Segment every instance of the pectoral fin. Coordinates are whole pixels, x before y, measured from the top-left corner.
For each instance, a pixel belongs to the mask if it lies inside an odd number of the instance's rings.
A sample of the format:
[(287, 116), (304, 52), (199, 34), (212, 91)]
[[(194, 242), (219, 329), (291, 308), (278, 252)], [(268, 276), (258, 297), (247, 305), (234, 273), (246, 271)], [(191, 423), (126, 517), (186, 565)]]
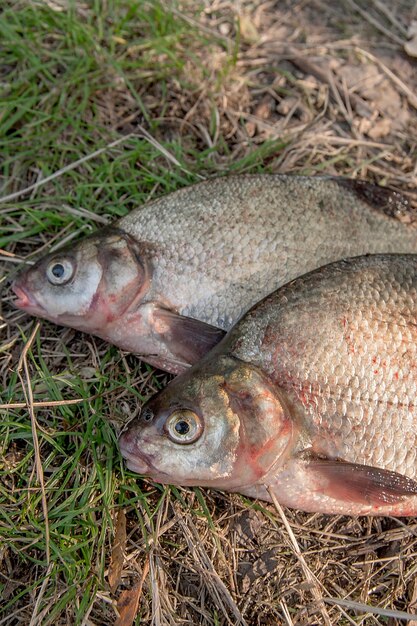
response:
[(173, 356), (175, 360), (182, 362), (188, 365), (192, 365), (198, 361), (214, 347), (225, 336), (225, 331), (195, 319), (183, 316), (171, 310), (155, 307), (152, 314), (153, 332), (158, 335), (158, 339), (164, 343), (169, 353)]
[(327, 496), (338, 500), (360, 504), (375, 506), (380, 506), (396, 504), (408, 496), (417, 496), (417, 482), (410, 478), (395, 472), (371, 466), (352, 463), (336, 459), (323, 459), (318, 457), (310, 456), (307, 461), (306, 471), (314, 475), (317, 491)]

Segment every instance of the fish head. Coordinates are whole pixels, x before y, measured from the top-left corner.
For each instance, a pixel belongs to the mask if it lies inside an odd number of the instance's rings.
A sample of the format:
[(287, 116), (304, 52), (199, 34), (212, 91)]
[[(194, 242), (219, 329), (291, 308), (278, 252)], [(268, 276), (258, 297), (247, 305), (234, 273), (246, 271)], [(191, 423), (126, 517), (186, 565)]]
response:
[(209, 486), (222, 489), (233, 490), (259, 482), (271, 469), (284, 460), (293, 438), (294, 428), (289, 412), (278, 391), (265, 374), (255, 367), (232, 357), (222, 356), (210, 360), (206, 359), (172, 381), (170, 385), (145, 404), (139, 417), (129, 424), (127, 430), (120, 436), (120, 448), (129, 468), (141, 474), (149, 476), (158, 482), (185, 485)]
[(76, 244), (63, 248), (40, 259), (32, 266), (22, 272), (13, 283), (12, 288), (18, 298), (13, 302), (15, 306), (31, 314), (82, 330), (93, 332), (120, 316), (143, 296), (149, 284), (149, 269), (138, 249), (138, 244), (126, 233), (109, 228), (82, 240)]

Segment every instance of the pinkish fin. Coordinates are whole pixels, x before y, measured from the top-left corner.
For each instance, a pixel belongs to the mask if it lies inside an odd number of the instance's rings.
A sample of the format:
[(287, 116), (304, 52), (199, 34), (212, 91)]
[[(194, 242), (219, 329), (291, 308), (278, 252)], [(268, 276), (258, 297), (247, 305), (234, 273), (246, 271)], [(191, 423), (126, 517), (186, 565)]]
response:
[(309, 456), (306, 465), (306, 471), (314, 474), (316, 479), (317, 491), (329, 497), (348, 502), (376, 506), (395, 504), (407, 497), (417, 495), (417, 482), (410, 478), (395, 472), (375, 467), (348, 462), (336, 459), (327, 459)]
[(183, 316), (168, 309), (156, 307), (153, 312), (153, 330), (167, 346), (171, 354), (177, 359), (185, 364), (192, 365), (198, 361), (214, 347), (225, 336), (225, 331), (195, 319)]

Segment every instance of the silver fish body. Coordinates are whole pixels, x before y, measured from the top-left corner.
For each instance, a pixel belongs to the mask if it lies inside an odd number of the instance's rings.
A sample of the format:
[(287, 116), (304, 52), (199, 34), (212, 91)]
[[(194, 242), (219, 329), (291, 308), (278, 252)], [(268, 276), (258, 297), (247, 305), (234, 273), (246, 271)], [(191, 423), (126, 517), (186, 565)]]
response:
[(333, 263), (290, 282), (252, 308), (205, 359), (175, 380), (145, 406), (141, 417), (134, 421), (121, 439), (121, 449), (131, 468), (163, 482), (212, 486), (269, 500), (272, 493), (282, 504), (310, 511), (347, 514), (417, 515), (417, 255), (368, 255)]
[(144, 360), (177, 374), (199, 360), (250, 307), (273, 290), (296, 277), (329, 262), (365, 253), (417, 252), (416, 212), (399, 193), (363, 182), (331, 177), (298, 177), (282, 175), (253, 175), (214, 179), (188, 187), (154, 201), (128, 214), (113, 225), (70, 247), (48, 256), (23, 273), (14, 285), (18, 298), (16, 305), (35, 315), (100, 336), (124, 349), (141, 355)]

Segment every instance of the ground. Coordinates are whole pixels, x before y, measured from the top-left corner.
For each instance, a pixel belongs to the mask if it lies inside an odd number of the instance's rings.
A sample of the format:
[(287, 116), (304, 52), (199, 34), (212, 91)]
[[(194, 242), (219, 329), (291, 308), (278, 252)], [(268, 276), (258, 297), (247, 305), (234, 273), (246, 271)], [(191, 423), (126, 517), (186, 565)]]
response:
[(151, 624), (227, 625), (402, 624), (400, 612), (417, 613), (416, 519), (354, 518), (306, 514), (255, 502), (241, 496), (196, 489), (165, 488), (137, 478), (125, 469), (116, 445), (120, 426), (139, 411), (142, 400), (167, 383), (167, 376), (95, 338), (32, 319), (12, 309), (9, 282), (12, 274), (35, 255), (82, 235), (152, 198), (198, 180), (227, 173), (253, 171), (342, 174), (400, 188), (414, 203), (417, 178), (417, 82), (415, 41), (404, 45), (417, 14), (414, 2), (377, 0), (310, 1), (214, 0), (171, 2), (120, 0), (2, 0), (0, 26), (1, 156), (0, 255), (2, 278), (2, 315), (0, 345), (1, 436), (0, 441), (0, 624), (64, 625)]

